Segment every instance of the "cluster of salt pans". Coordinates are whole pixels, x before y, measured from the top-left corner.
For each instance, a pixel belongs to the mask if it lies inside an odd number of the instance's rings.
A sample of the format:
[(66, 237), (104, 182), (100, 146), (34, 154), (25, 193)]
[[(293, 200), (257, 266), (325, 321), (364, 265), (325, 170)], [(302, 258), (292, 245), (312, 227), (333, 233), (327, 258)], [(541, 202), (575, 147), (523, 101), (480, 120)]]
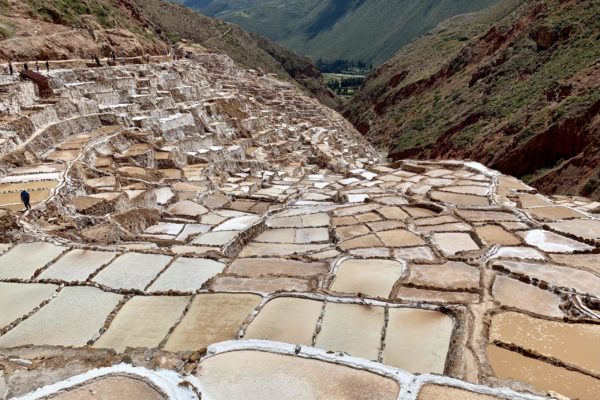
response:
[[(298, 93), (293, 87), (252, 71), (240, 71), (225, 57), (204, 54), (195, 61), (52, 72), (50, 78), (59, 101), (34, 104), (30, 98), (8, 95), (0, 101), (11, 104), (12, 116), (0, 122), (0, 130), (14, 133), (1, 143), (3, 151), (26, 151), (28, 166), (16, 165), (9, 156), (1, 163), (0, 209), (20, 210), (18, 191), (31, 190), (34, 209), (19, 219), (29, 236), (0, 247), (0, 309), (9, 311), (0, 315), (0, 347), (57, 345), (128, 352), (128, 348), (145, 347), (186, 354), (209, 349), (205, 357), (194, 357), (191, 376), (171, 375), (165, 382), (140, 369), (118, 367), (44, 388), (68, 399), (90, 390), (111, 396), (113, 386), (146, 398), (177, 398), (177, 383), (188, 381), (187, 397), (201, 392), (205, 398), (278, 398), (451, 399), (534, 399), (531, 394), (551, 391), (582, 399), (599, 398), (600, 374), (595, 347), (600, 310), (599, 219), (592, 213), (599, 205), (582, 198), (546, 197), (520, 182), (473, 163), (405, 161), (392, 166), (382, 166), (377, 155), (340, 116)], [(17, 134), (13, 116), (31, 119), (30, 131)], [(138, 375), (132, 383), (122, 373)]]

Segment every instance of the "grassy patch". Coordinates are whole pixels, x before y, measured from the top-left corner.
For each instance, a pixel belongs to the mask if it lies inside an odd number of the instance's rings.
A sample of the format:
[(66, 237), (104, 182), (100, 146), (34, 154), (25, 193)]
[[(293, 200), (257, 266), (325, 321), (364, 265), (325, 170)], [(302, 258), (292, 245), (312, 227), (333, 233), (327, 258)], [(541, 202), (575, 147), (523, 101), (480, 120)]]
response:
[(467, 127), (451, 138), (452, 142), (455, 147), (459, 149), (465, 149), (474, 144), (476, 139), (486, 126), (486, 122), (483, 121)]
[(173, 32), (167, 32), (166, 35), (170, 42), (173, 43), (177, 43), (181, 41), (181, 35), (177, 33)]
[(593, 178), (592, 178), (585, 184), (582, 190), (582, 194), (585, 196), (589, 196), (590, 195), (596, 191), (600, 185), (600, 183), (597, 179)]

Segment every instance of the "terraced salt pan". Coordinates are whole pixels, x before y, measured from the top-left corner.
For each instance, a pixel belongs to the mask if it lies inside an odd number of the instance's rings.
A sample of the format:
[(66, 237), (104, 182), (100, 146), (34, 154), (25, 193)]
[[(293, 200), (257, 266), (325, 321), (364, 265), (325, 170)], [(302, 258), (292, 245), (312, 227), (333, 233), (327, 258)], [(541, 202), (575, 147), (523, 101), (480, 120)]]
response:
[(352, 225), (339, 227), (335, 229), (336, 235), (342, 240), (346, 240), (357, 236), (361, 236), (370, 233), (369, 229), (366, 225), (362, 224), (358, 224), (356, 225)]
[(1, 329), (18, 319), (24, 316), (30, 312), (44, 301), (50, 298), (54, 293), (58, 287), (56, 285), (36, 284), (6, 283), (0, 281), (0, 311), (0, 329)]
[(438, 246), (442, 252), (448, 256), (454, 255), (460, 252), (474, 250), (479, 250), (479, 247), (468, 233), (435, 233), (433, 236), (433, 240)]
[(587, 269), (600, 275), (600, 254), (553, 254), (550, 255), (551, 259), (557, 262), (566, 264), (572, 266)]
[(402, 275), (404, 271), (404, 266), (400, 262), (382, 259), (350, 259), (342, 262), (339, 267), (334, 281), (331, 287), (332, 291), (347, 293), (362, 293), (370, 296), (388, 298), (395, 283)]
[(467, 391), (463, 389), (433, 384), (427, 384), (420, 389), (417, 400), (500, 400), (504, 398)]
[(445, 186), (442, 191), (447, 192), (470, 195), (485, 196), (489, 194), (489, 190), (488, 186), (474, 185), (465, 185), (461, 186)]
[(503, 245), (508, 246), (519, 245), (521, 242), (518, 237), (499, 226), (495, 225), (486, 225), (481, 227), (476, 228), (476, 232), (482, 241), (489, 246), (496, 245)]
[(574, 399), (587, 400), (597, 400), (600, 396), (600, 380), (595, 379), (588, 375), (552, 365), (534, 358), (526, 357), (516, 352), (511, 351), (490, 344), (486, 350), (488, 361), (497, 377), (505, 379), (512, 379), (530, 384), (536, 389), (543, 392), (553, 391)]
[(37, 270), (45, 266), (64, 252), (67, 248), (44, 242), (35, 242), (33, 243), (25, 243), (17, 245), (6, 254), (0, 256), (0, 279), (9, 279), (13, 278), (24, 279), (30, 279)]
[(519, 233), (529, 245), (536, 247), (546, 252), (563, 253), (571, 253), (577, 251), (588, 251), (593, 249), (593, 247), (588, 245), (551, 232), (539, 229), (525, 232)]
[(147, 285), (158, 275), (171, 260), (171, 257), (160, 255), (156, 255), (136, 253), (126, 253), (120, 256), (99, 273), (94, 279), (95, 282), (117, 289), (133, 289), (144, 290)]
[(249, 276), (256, 277), (268, 275), (283, 275), (303, 277), (313, 276), (319, 274), (328, 273), (329, 267), (326, 263), (318, 262), (312, 262), (312, 263), (293, 260), (270, 258), (248, 258), (250, 259), (237, 258), (228, 268), (228, 273), (244, 276)]
[(384, 323), (384, 308), (365, 305), (334, 303), (328, 303), (326, 306), (321, 328), (316, 340), (316, 347), (334, 351), (342, 351), (354, 356), (372, 360), (377, 360), (380, 346), (381, 334)]
[(489, 201), (487, 197), (465, 194), (460, 194), (438, 191), (432, 191), (430, 194), (431, 199), (446, 203), (452, 204), (460, 206), (485, 206), (489, 205)]
[(311, 290), (311, 286), (309, 281), (305, 279), (285, 277), (277, 277), (249, 278), (226, 276), (216, 278), (211, 288), (218, 291), (237, 292), (272, 293), (279, 291), (284, 291), (289, 292), (293, 291), (304, 292)]
[(201, 349), (213, 343), (235, 339), (237, 333), (244, 321), (261, 301), (261, 297), (253, 294), (237, 294), (216, 293), (212, 294), (200, 294), (195, 296), (190, 308), (180, 323), (175, 329), (167, 341), (165, 351), (193, 351)]
[(329, 241), (329, 233), (327, 228), (303, 228), (301, 229), (297, 229), (295, 233), (295, 237), (294, 242), (300, 244), (305, 244), (323, 242)]
[(341, 243), (340, 243), (339, 247), (346, 251), (354, 249), (365, 248), (379, 247), (383, 247), (383, 244), (379, 238), (374, 234), (367, 234), (369, 235), (362, 236), (347, 240)]
[(184, 200), (174, 204), (168, 208), (168, 212), (172, 214), (177, 215), (192, 217), (196, 217), (207, 213), (208, 211), (206, 208), (192, 201), (188, 200)]
[(53, 264), (40, 275), (38, 279), (54, 279), (66, 281), (85, 281), (93, 273), (101, 267), (109, 263), (118, 253), (109, 252), (74, 249), (70, 251)]
[(228, 243), (232, 240), (237, 236), (238, 232), (234, 231), (224, 231), (222, 232), (208, 232), (200, 235), (195, 238), (192, 242), (194, 244), (209, 246), (222, 246)]
[(533, 248), (529, 247), (517, 247), (510, 246), (506, 247), (501, 247), (496, 250), (489, 258), (490, 260), (506, 258), (515, 258), (525, 260), (537, 260), (541, 261), (545, 260), (545, 256), (537, 250)]
[(480, 280), (480, 272), (478, 268), (470, 266), (461, 262), (449, 262), (439, 265), (426, 265), (416, 264), (410, 266), (410, 271), (407, 282), (418, 287), (422, 287), (457, 290), (462, 289), (474, 289), (479, 288)]
[(409, 231), (401, 229), (393, 230), (378, 232), (377, 235), (384, 245), (388, 247), (403, 247), (416, 246), (425, 244), (425, 242), (417, 235)]
[(498, 340), (505, 343), (513, 344), (545, 356), (555, 358), (589, 372), (600, 375), (600, 325), (581, 323), (577, 324), (571, 323), (570, 324), (531, 317), (527, 315), (513, 312), (504, 312), (493, 316), (490, 331), (490, 341)]
[(164, 271), (150, 287), (147, 291), (164, 291), (175, 290), (185, 292), (192, 292), (202, 287), (203, 284), (214, 276), (222, 272), (225, 267), (223, 263), (207, 259), (202, 259), (179, 257)]
[(99, 331), (103, 327), (105, 320), (122, 298), (121, 295), (104, 292), (94, 287), (64, 287), (57, 297), (33, 315), (19, 324), (0, 338), (0, 347), (13, 347), (32, 344), (37, 345), (74, 346), (78, 347), (85, 346)]
[(295, 234), (296, 230), (292, 228), (285, 228), (283, 229), (271, 229), (267, 230), (256, 237), (254, 241), (265, 243), (294, 243), (295, 239)]
[(111, 348), (121, 353), (127, 347), (143, 347), (152, 348), (157, 347), (166, 336), (172, 326), (178, 321), (189, 301), (190, 297), (172, 296), (151, 296), (147, 297), (137, 296), (129, 300), (118, 313), (106, 332), (95, 342), (94, 347), (99, 348)]
[(394, 257), (399, 259), (403, 259), (409, 261), (413, 261), (417, 260), (422, 261), (435, 261), (436, 257), (430, 247), (426, 246), (416, 246), (418, 247), (404, 248), (399, 248), (394, 250)]
[(402, 208), (398, 207), (390, 206), (392, 207), (383, 207), (377, 210), (382, 215), (387, 219), (396, 220), (404, 220), (410, 217)]
[(572, 220), (549, 223), (549, 226), (558, 231), (570, 234), (590, 240), (600, 240), (600, 220), (594, 219), (578, 219), (576, 220)]
[(289, 243), (281, 244), (262, 243), (252, 242), (245, 246), (241, 253), (240, 252), (239, 257), (251, 257), (255, 256), (262, 257), (280, 257), (298, 254), (313, 253), (330, 247), (330, 244), (287, 244)]
[(584, 294), (590, 294), (600, 298), (600, 278), (589, 272), (561, 266), (546, 264), (538, 264), (518, 262), (499, 262), (493, 265), (501, 266), (504, 269), (521, 276), (526, 276), (546, 282), (551, 285), (560, 288), (568, 288)]
[(410, 302), (435, 303), (464, 304), (479, 302), (479, 294), (475, 293), (465, 292), (439, 291), (435, 290), (414, 288), (412, 287), (400, 286), (397, 290), (395, 297), (397, 299)]
[(454, 325), (452, 319), (441, 312), (417, 309), (403, 308), (389, 308), (389, 317), (383, 354), (383, 363), (403, 369), (413, 373), (444, 373), (446, 360)]
[[(6, 209), (14, 211), (24, 211), (24, 207), (20, 199), (20, 192), (16, 192), (14, 193), (0, 194), (0, 207)], [(30, 203), (32, 207), (45, 200), (50, 196), (51, 192), (50, 190), (38, 190), (30, 192)]]
[(306, 400), (324, 399), (347, 400), (396, 400), (399, 392), (398, 384), (391, 380), (372, 373), (338, 365), (315, 360), (256, 351), (235, 351), (217, 355), (202, 361), (196, 375), (202, 385), (203, 393), (209, 398), (235, 400), (276, 400), (283, 399)]
[(585, 215), (573, 209), (561, 206), (549, 206), (547, 207), (539, 207), (528, 209), (527, 212), (532, 215), (536, 219), (542, 221), (554, 221), (562, 219), (585, 218)]
[(60, 172), (51, 172), (47, 173), (40, 173), (34, 174), (20, 175), (6, 176), (0, 179), (0, 183), (16, 183), (36, 181), (58, 181), (60, 177)]
[(264, 339), (311, 346), (318, 319), (321, 313), (323, 302), (300, 298), (280, 297), (269, 301), (262, 309), (249, 326), (244, 337), (246, 339)]
[(450, 224), (431, 225), (419, 227), (417, 228), (418, 232), (422, 233), (437, 232), (460, 232), (458, 231), (467, 232), (474, 230), (471, 226), (465, 223), (448, 223)]
[(70, 390), (61, 393), (51, 398), (57, 400), (96, 400), (101, 399), (105, 400), (118, 399), (143, 400), (166, 400), (167, 398), (163, 394), (147, 383), (140, 379), (124, 376), (108, 376), (89, 382)]
[(518, 217), (511, 213), (504, 211), (475, 210), (456, 210), (457, 214), (461, 217), (468, 221), (473, 222), (488, 222), (492, 221), (497, 222), (501, 222), (505, 221), (514, 222), (520, 221)]
[(52, 189), (58, 185), (58, 181), (54, 180), (45, 180), (43, 181), (34, 181), (14, 183), (0, 184), (0, 192), (15, 192), (19, 196), (18, 200), (20, 201), (20, 191), (22, 190), (35, 191), (39, 189)]
[(148, 228), (145, 231), (146, 234), (162, 234), (175, 236), (179, 234), (182, 230), (185, 224), (171, 223), (163, 222), (159, 222), (159, 223)]
[(540, 289), (535, 286), (518, 281), (498, 274), (494, 282), (492, 294), (495, 300), (504, 306), (517, 308), (522, 310), (541, 315), (557, 318), (562, 318), (563, 314), (559, 307), (560, 303), (560, 299), (551, 292)]
[(257, 223), (260, 221), (260, 217), (253, 215), (248, 216), (244, 216), (231, 219), (217, 226), (217, 227), (212, 230), (216, 232), (223, 231), (239, 231), (244, 230)]
[(190, 236), (207, 232), (211, 229), (211, 225), (203, 224), (186, 224), (184, 228), (181, 232), (176, 238), (176, 240), (181, 241), (187, 241)]

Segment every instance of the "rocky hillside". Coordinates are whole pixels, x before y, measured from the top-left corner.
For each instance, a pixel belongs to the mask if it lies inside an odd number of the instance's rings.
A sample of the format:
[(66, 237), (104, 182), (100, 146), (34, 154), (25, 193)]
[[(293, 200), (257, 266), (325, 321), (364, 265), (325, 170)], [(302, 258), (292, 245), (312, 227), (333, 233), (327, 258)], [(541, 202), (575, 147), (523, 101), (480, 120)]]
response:
[(281, 80), (294, 81), (328, 106), (337, 107), (340, 103), (323, 83), (319, 71), (305, 58), (283, 48), (258, 35), (245, 32), (240, 28), (199, 14), (182, 6), (153, 0), (0, 0), (0, 61), (14, 61), (44, 59), (90, 58), (94, 54), (108, 56), (113, 49), (120, 56), (158, 55), (167, 54), (171, 43), (186, 39), (194, 44), (197, 50), (227, 54), (242, 66), (276, 74)]
[(327, 61), (346, 60), (357, 62), (380, 64), (389, 58), (400, 48), (418, 36), (425, 33), (442, 21), (455, 15), (480, 10), (498, 2), (497, 0), (295, 0), (174, 0), (199, 10), (204, 13), (237, 24), (250, 31), (259, 33), (300, 53), (305, 54), (315, 61), (322, 59)]
[(531, 0), (524, 2), (506, 1), (484, 13), (452, 21), (406, 47), (372, 74), (345, 110), (345, 115), (376, 144), (388, 149), (390, 158), (459, 158), (476, 160), (501, 171), (524, 179), (546, 192), (566, 194), (581, 194), (600, 199), (600, 24), (600, 5), (598, 1)]
[(96, 1), (80, 0), (0, 0), (0, 61), (25, 61), (50, 59), (91, 58), (93, 54), (108, 55), (113, 50), (123, 56), (137, 56), (145, 54), (167, 54), (168, 46), (156, 32), (152, 24), (139, 18), (135, 15), (131, 6), (126, 0), (100, 0)]

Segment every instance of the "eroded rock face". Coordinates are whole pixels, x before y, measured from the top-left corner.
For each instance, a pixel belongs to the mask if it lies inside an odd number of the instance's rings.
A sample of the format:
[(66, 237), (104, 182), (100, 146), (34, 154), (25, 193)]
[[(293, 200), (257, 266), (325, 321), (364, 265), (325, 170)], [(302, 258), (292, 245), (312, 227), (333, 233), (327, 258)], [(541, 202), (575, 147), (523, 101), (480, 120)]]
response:
[[(6, 132), (0, 179), (0, 211), (11, 218), (12, 232), (0, 246), (0, 309), (11, 311), (0, 316), (0, 363), (9, 398), (41, 389), (33, 398), (55, 394), (67, 399), (98, 392), (115, 399), (114, 387), (142, 398), (205, 398), (396, 399), (401, 390), (403, 398), (533, 399), (549, 391), (585, 399), (595, 399), (600, 378), (593, 345), (597, 339), (600, 277), (597, 266), (598, 218), (589, 212), (599, 205), (584, 198), (547, 198), (521, 182), (469, 161), (399, 162), (386, 166), (380, 156), (341, 116), (270, 77), (237, 68), (227, 57), (201, 54), (193, 60), (81, 70), (56, 70), (48, 76), (58, 98), (52, 103), (6, 91), (0, 102), (12, 110), (0, 126)], [(26, 188), (31, 194), (33, 210), (22, 213), (19, 192)], [(32, 131), (23, 131), (10, 122), (18, 118), (31, 121)], [(531, 371), (547, 371), (553, 379)]]

